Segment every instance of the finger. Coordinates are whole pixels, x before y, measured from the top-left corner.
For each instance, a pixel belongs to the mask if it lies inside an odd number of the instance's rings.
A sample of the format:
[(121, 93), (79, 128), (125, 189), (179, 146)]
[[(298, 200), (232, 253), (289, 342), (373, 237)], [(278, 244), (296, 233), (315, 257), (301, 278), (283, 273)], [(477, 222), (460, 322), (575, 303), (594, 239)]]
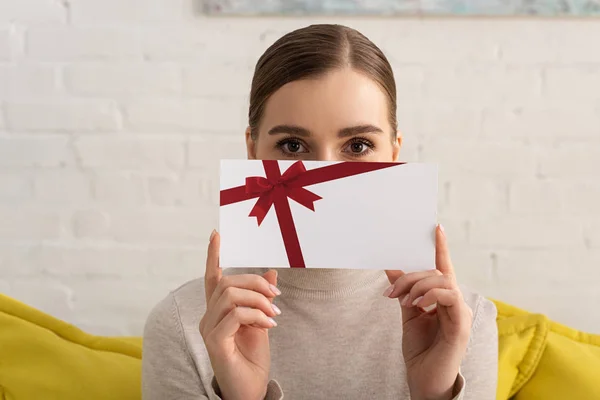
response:
[(210, 334), (212, 340), (216, 340), (219, 341), (231, 337), (233, 337), (242, 325), (249, 325), (256, 326), (267, 329), (277, 326), (276, 322), (271, 318), (264, 314), (261, 310), (251, 308), (237, 307), (230, 311), (220, 322)]
[(225, 290), (230, 287), (235, 287), (255, 291), (269, 298), (272, 298), (282, 293), (275, 287), (271, 285), (264, 277), (254, 274), (243, 274), (239, 275), (228, 275), (222, 277), (214, 291), (208, 306), (209, 309), (212, 309)]
[(385, 272), (387, 276), (390, 283), (392, 285), (402, 276), (406, 274), (403, 271), (399, 270), (385, 270)]
[(391, 292), (389, 292), (390, 287), (384, 294), (391, 298), (397, 298), (409, 292), (413, 285), (419, 281), (428, 277), (435, 276), (442, 276), (441, 272), (437, 270), (430, 270), (426, 271), (421, 271), (409, 273), (402, 276), (392, 284), (393, 288)]
[(402, 305), (408, 307), (414, 306), (418, 300), (428, 292), (435, 288), (452, 289), (457, 285), (455, 285), (452, 277), (448, 275), (435, 275), (420, 280), (414, 284), (407, 295), (402, 300)]
[(209, 330), (216, 325), (231, 311), (238, 306), (243, 307), (248, 307), (258, 309), (270, 317), (275, 317), (281, 313), (279, 309), (271, 303), (269, 299), (260, 293), (250, 290), (233, 287), (228, 287), (220, 297), (212, 310), (207, 322), (207, 327)]
[(457, 322), (460, 320), (463, 309), (466, 305), (464, 302), (461, 291), (457, 288), (452, 289), (434, 288), (427, 292), (415, 305), (420, 308), (427, 308), (434, 304), (445, 307), (449, 316), (452, 321)]
[[(270, 270), (265, 273), (261, 276), (266, 279), (269, 284), (274, 286), (275, 288), (277, 285), (277, 278), (278, 274), (276, 270)], [(271, 301), (273, 300), (273, 297), (271, 297), (267, 298)]]
[(208, 304), (216, 288), (222, 277), (222, 271), (219, 265), (220, 237), (219, 233), (215, 230), (213, 230), (210, 236), (207, 257), (205, 275), (205, 288), (206, 304)]
[(446, 237), (445, 232), (441, 224), (436, 227), (436, 268), (441, 272), (446, 275), (454, 275), (454, 271), (450, 256)]

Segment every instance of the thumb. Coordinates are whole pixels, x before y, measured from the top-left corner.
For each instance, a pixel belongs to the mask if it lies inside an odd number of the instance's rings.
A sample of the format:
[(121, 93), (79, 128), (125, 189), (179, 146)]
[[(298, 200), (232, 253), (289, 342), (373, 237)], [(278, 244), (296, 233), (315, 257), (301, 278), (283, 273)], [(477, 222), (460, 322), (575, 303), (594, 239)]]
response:
[(390, 283), (392, 285), (402, 276), (406, 274), (403, 271), (399, 270), (385, 270), (385, 272), (387, 276)]

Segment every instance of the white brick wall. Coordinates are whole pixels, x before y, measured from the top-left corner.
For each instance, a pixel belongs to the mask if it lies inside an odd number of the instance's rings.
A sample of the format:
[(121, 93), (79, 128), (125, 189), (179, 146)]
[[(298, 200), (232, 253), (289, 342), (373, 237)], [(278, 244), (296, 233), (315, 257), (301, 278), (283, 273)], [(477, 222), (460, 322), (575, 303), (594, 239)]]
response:
[[(211, 19), (203, 17), (192, 0), (42, 0), (4, 0), (0, 2), (0, 290), (97, 334), (140, 334), (147, 311), (170, 289), (203, 273), (207, 236), (217, 224), (218, 185), (217, 168), (219, 158), (245, 157), (243, 134), (246, 121), (248, 92), (254, 64), (264, 49), (285, 32), (321, 19)], [(600, 332), (600, 315), (577, 305), (599, 303), (600, 257), (600, 50), (600, 20), (456, 19), (357, 19), (335, 20), (358, 28), (380, 44), (394, 65), (399, 89), (399, 124), (405, 135), (404, 160), (441, 162), (440, 217), (447, 230), (461, 281), (479, 291), (585, 330)]]

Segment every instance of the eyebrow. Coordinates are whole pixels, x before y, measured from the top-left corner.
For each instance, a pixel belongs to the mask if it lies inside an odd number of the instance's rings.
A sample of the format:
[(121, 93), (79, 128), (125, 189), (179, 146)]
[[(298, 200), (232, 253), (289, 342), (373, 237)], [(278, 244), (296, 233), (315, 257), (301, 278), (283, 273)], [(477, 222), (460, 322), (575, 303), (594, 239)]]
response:
[[(342, 138), (349, 137), (361, 134), (370, 133), (383, 133), (382, 129), (376, 126), (368, 124), (365, 124), (344, 128), (338, 131), (338, 137)], [(277, 125), (269, 130), (268, 133), (270, 135), (285, 134), (295, 135), (303, 137), (307, 137), (311, 135), (311, 132), (307, 129), (299, 126), (291, 125)]]

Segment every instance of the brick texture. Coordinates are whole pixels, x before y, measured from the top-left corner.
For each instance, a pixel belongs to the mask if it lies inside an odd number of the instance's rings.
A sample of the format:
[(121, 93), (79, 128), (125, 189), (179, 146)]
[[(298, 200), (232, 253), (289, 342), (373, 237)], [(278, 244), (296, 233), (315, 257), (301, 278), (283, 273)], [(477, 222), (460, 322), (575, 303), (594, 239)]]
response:
[[(218, 163), (220, 158), (245, 158), (244, 138), (250, 82), (256, 61), (267, 46), (284, 33), (309, 22), (292, 18), (206, 18), (187, 0), (69, 0), (2, 0), (0, 8), (0, 290), (95, 333), (139, 335), (148, 310), (171, 289), (203, 273), (208, 234), (218, 225)], [(577, 311), (571, 305), (597, 302), (598, 264), (600, 260), (600, 104), (600, 20), (443, 19), (353, 19), (336, 21), (354, 26), (378, 43), (393, 64), (398, 88), (398, 119), (405, 143), (400, 156), (405, 161), (437, 162), (440, 166), (439, 218), (446, 228), (456, 269), (462, 283), (489, 296), (546, 314), (560, 322), (599, 333), (600, 315)]]

